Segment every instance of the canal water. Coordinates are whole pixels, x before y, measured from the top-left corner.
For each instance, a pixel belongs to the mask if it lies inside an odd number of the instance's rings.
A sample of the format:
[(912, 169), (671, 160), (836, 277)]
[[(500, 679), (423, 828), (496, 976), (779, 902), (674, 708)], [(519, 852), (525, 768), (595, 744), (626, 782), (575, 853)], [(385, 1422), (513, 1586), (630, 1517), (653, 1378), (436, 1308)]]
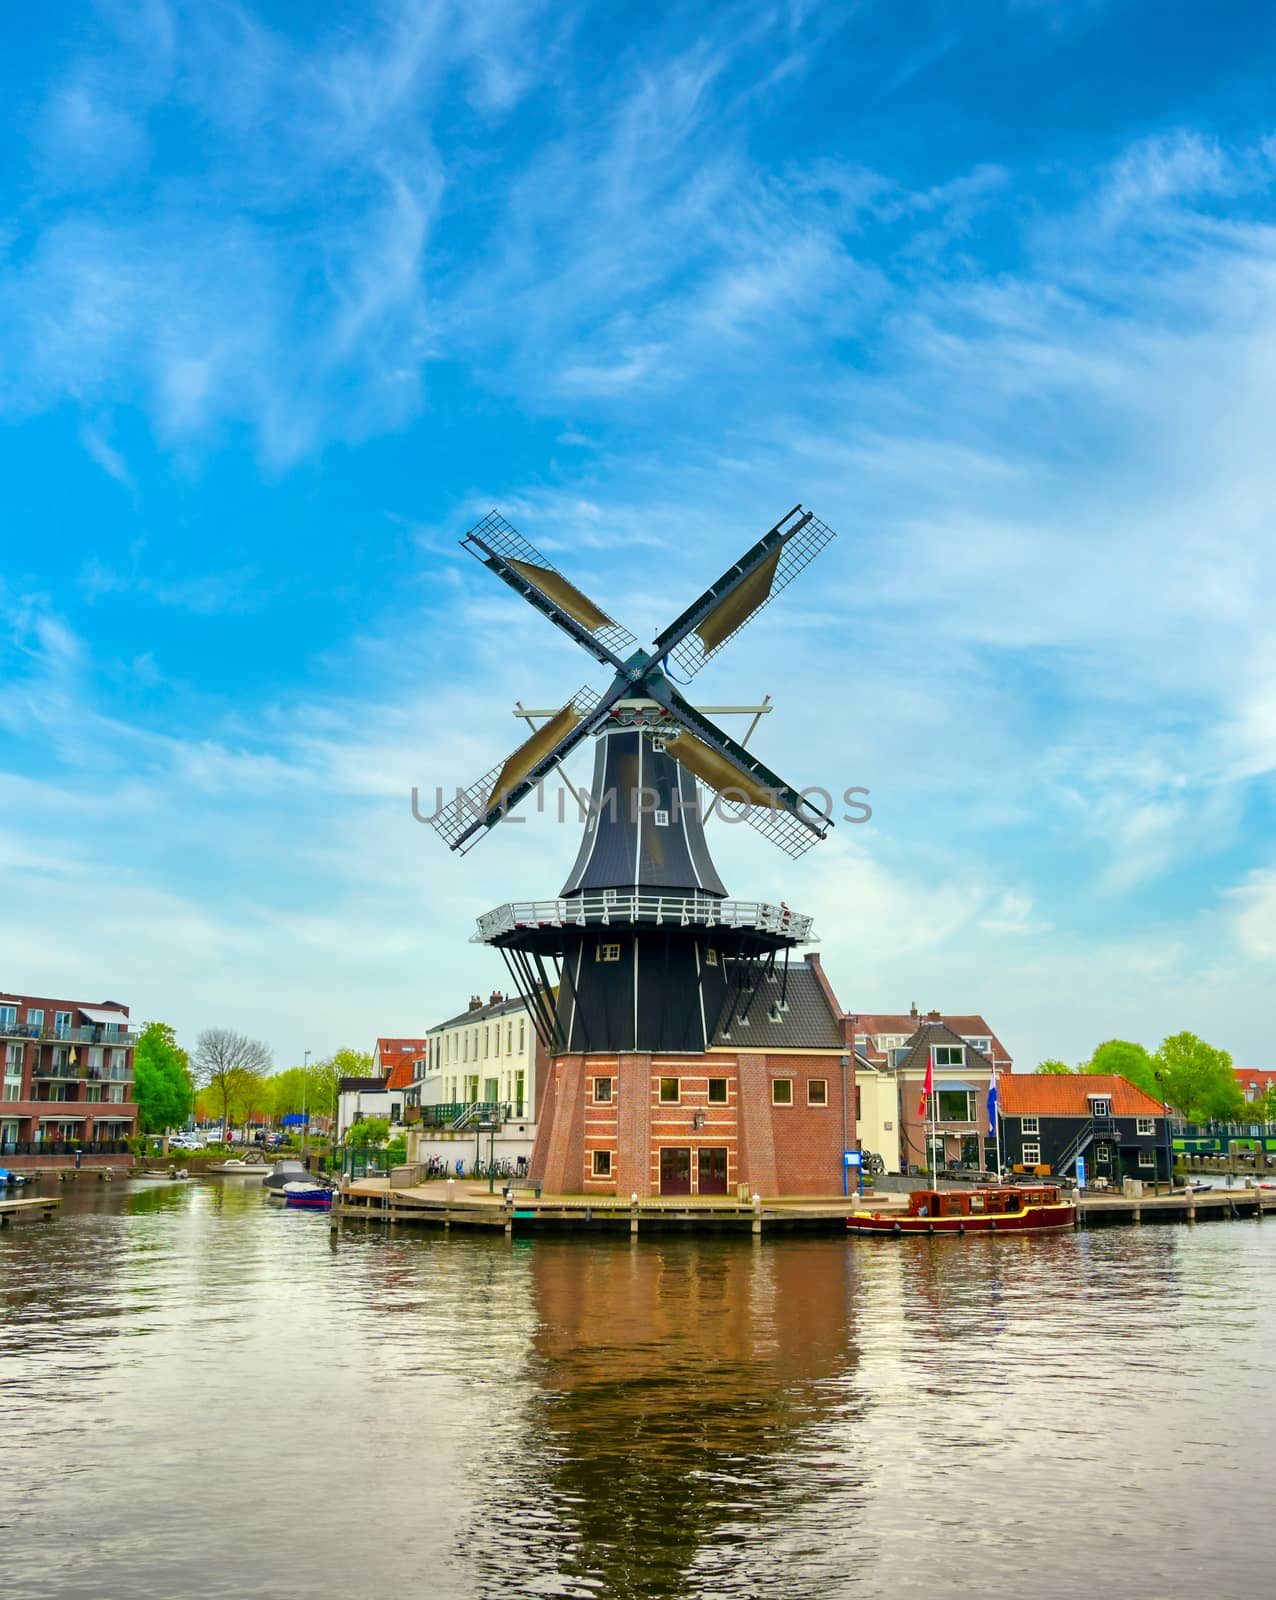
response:
[(1127, 1227), (1053, 1238), (891, 1242), (796, 1239), (524, 1240), (330, 1226), (326, 1217), (271, 1208), (254, 1184), (68, 1184), (59, 1216), (0, 1232), (0, 1591), (21, 1600), (426, 1596), (746, 1597), (1087, 1595), (1249, 1597), (1269, 1591), (1276, 1440), (1276, 1224)]

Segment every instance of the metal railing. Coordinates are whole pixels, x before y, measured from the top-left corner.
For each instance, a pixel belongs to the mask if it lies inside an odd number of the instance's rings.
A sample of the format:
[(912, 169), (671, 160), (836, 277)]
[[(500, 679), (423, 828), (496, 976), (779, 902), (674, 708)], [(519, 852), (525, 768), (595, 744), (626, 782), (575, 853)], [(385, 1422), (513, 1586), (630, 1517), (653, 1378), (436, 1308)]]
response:
[(487, 942), (524, 927), (605, 926), (636, 923), (761, 931), (781, 935), (802, 942), (812, 941), (813, 918), (790, 911), (786, 905), (718, 899), (700, 894), (611, 893), (606, 891), (551, 900), (507, 903), (481, 916), (472, 942)]
[(126, 1139), (113, 1140), (86, 1140), (0, 1141), (0, 1157), (24, 1155), (31, 1156), (114, 1154), (128, 1154), (130, 1145)]
[(483, 1101), (440, 1104), (420, 1107), (420, 1123), (422, 1127), (443, 1128), (456, 1132), (476, 1121), (489, 1122), (502, 1122), (514, 1120), (513, 1102)]
[(70, 1025), (15, 1023), (0, 1022), (0, 1038), (7, 1038), (41, 1042), (114, 1045), (127, 1048), (135, 1045), (139, 1037), (138, 1033), (110, 1030), (102, 1026), (74, 1027)]

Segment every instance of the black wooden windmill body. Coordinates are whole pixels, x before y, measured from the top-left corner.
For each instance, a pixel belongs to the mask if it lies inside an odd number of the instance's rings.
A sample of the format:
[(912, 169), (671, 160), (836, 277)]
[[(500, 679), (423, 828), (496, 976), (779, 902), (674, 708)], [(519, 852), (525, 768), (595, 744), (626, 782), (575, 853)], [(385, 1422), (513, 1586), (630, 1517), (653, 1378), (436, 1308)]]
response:
[(756, 1005), (783, 1014), (789, 951), (810, 937), (810, 920), (782, 906), (730, 900), (709, 853), (702, 822), (710, 806), (750, 823), (793, 858), (825, 836), (832, 821), (680, 695), (667, 669), (671, 660), (686, 682), (832, 540), (834, 532), (799, 505), (777, 524), (653, 642), (649, 650), (585, 596), (494, 511), (460, 543), (615, 674), (603, 695), (582, 687), (500, 765), (440, 808), (430, 821), (452, 849), (464, 852), (527, 796), (587, 737), (599, 736), (578, 859), (556, 899), (507, 904), (480, 918), (476, 940), (499, 948), (549, 1052), (701, 1053), (719, 1039), (746, 1045), (749, 1016)]

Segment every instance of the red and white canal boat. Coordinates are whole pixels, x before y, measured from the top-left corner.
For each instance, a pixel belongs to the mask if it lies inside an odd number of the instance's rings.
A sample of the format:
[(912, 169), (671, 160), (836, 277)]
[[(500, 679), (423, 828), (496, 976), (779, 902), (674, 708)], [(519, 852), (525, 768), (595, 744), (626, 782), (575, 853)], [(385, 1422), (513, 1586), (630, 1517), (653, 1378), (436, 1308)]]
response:
[(1064, 1199), (1058, 1185), (1042, 1184), (1030, 1186), (983, 1187), (966, 1190), (920, 1190), (911, 1192), (907, 1212), (856, 1211), (847, 1218), (847, 1229), (855, 1234), (894, 1237), (909, 1235), (960, 1235), (1002, 1232), (1043, 1232), (1071, 1230), (1077, 1221), (1077, 1205)]

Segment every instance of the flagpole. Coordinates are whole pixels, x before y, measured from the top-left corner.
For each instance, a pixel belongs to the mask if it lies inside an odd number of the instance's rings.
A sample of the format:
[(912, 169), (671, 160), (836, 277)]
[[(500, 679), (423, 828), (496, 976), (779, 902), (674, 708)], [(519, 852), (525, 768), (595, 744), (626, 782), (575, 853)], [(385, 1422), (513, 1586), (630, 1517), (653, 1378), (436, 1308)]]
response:
[(929, 1061), (931, 1125), (931, 1153), (932, 1185), (937, 1193), (939, 1172), (936, 1154), (937, 1126), (937, 1097), (934, 1086), (934, 1074), (933, 1045), (930, 1051)]
[(994, 1061), (992, 1069), (993, 1101), (993, 1129), (995, 1140), (996, 1163), (997, 1169), (997, 1181), (1000, 1182), (1002, 1177), (1002, 1156), (1000, 1132), (1000, 1099), (996, 1066)]

